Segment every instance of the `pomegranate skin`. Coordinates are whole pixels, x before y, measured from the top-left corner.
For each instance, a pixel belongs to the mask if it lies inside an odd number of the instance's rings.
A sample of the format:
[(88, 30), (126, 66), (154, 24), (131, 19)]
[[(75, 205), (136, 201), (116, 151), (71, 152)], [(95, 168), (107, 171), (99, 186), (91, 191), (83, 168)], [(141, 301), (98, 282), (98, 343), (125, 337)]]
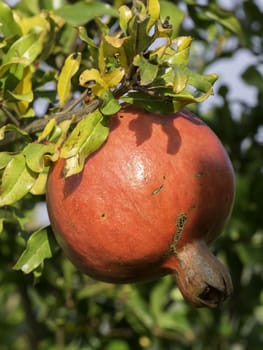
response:
[[(203, 256), (213, 255), (206, 250), (207, 244), (216, 239), (223, 229), (231, 213), (234, 197), (234, 175), (232, 166), (226, 151), (217, 137), (207, 125), (186, 109), (172, 115), (162, 116), (148, 113), (134, 106), (125, 106), (120, 112), (110, 118), (110, 134), (106, 143), (86, 160), (84, 170), (79, 174), (67, 178), (63, 176), (64, 159), (59, 159), (50, 172), (47, 185), (47, 206), (51, 223), (57, 239), (66, 254), (77, 267), (90, 276), (98, 280), (115, 283), (137, 282), (160, 277), (169, 273), (173, 273), (182, 292), (186, 299), (195, 306), (215, 306), (232, 292), (231, 280), (227, 271), (220, 263), (215, 269), (217, 278), (206, 268), (210, 276), (197, 287), (195, 281), (193, 289), (195, 296), (189, 295), (192, 275), (202, 274)], [(214, 299), (214, 292), (209, 291), (208, 301), (201, 300), (206, 287), (215, 289), (219, 294)], [(189, 272), (188, 265), (193, 271)], [(198, 260), (201, 253), (202, 259)]]

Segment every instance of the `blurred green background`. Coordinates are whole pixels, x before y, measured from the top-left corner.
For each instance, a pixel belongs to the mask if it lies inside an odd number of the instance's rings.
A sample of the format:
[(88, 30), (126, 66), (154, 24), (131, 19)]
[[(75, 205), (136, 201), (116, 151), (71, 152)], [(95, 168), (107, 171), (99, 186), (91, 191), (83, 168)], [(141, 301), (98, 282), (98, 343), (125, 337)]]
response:
[[(213, 350), (263, 350), (263, 157), (263, 3), (255, 0), (243, 1), (173, 1), (179, 10), (174, 12), (175, 16), (185, 15), (180, 28), (180, 35), (191, 35), (194, 39), (191, 55), (191, 64), (194, 70), (201, 72), (218, 73), (219, 79), (215, 86), (215, 96), (199, 106), (192, 107), (214, 130), (225, 145), (235, 168), (237, 183), (237, 193), (232, 217), (224, 233), (211, 248), (230, 268), (235, 289), (233, 297), (217, 310), (194, 309), (186, 304), (170, 276), (150, 283), (119, 286), (97, 282), (79, 273), (65, 257), (61, 251), (57, 252), (52, 259), (47, 260), (40, 277), (35, 274), (25, 275), (20, 271), (13, 271), (12, 267), (23, 250), (25, 243), (21, 234), (17, 234), (17, 227), (10, 223), (6, 223), (0, 237), (0, 350), (78, 350), (172, 350), (176, 349)], [(81, 1), (23, 0), (15, 8), (27, 16), (31, 16), (44, 9), (60, 8), (60, 12), (73, 24), (83, 24), (75, 5), (81, 9)], [(64, 58), (73, 46), (74, 40), (70, 26), (65, 26), (62, 33), (58, 33), (56, 45), (62, 47), (54, 60)], [(44, 198), (30, 196), (23, 200), (21, 205), (28, 218), (37, 203), (43, 202)], [(85, 25), (90, 34), (95, 32), (94, 22), (90, 21)], [(107, 1), (112, 6), (117, 7), (128, 1)], [(163, 1), (162, 5), (170, 9), (168, 1)], [(236, 17), (242, 26), (237, 26)], [(39, 103), (36, 108), (45, 108)], [(223, 11), (224, 6), (229, 12)]]

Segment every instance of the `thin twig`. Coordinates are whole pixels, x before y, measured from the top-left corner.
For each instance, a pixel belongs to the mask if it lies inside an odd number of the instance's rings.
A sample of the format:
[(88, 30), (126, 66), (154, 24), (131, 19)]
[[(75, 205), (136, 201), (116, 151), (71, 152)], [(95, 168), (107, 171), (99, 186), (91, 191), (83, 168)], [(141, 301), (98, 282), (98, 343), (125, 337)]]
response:
[[(58, 124), (63, 121), (71, 119), (74, 117), (74, 122), (77, 122), (83, 118), (83, 117), (92, 112), (102, 104), (102, 101), (98, 99), (92, 101), (88, 104), (76, 110), (68, 110), (68, 108), (64, 111), (59, 112), (57, 113), (51, 114), (46, 118), (42, 118), (35, 120), (25, 128), (21, 129), (30, 135), (32, 135), (36, 133), (42, 131), (51, 119), (55, 119)], [(12, 132), (8, 132), (3, 140), (0, 141), (0, 147), (5, 146), (12, 143), (22, 139), (23, 136), (16, 134)], [(74, 108), (73, 103), (70, 109)], [(79, 102), (75, 104), (77, 104), (81, 101), (77, 101)]]
[(5, 115), (6, 113), (7, 118), (11, 120), (10, 121), (18, 127), (19, 127), (19, 122), (16, 118), (8, 109), (3, 106), (1, 108), (4, 113)]

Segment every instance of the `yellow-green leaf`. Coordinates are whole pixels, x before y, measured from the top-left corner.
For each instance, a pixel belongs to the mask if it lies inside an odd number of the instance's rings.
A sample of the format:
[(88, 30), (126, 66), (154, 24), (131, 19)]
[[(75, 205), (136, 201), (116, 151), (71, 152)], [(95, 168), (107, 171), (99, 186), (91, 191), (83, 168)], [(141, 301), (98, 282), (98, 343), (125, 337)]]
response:
[(160, 15), (160, 5), (159, 0), (148, 0), (148, 2), (147, 6), (148, 12), (150, 17), (147, 26), (147, 31), (149, 31), (154, 23), (159, 19)]
[(33, 171), (33, 172), (38, 173), (42, 172), (45, 166), (45, 161), (44, 156), (47, 154), (51, 154), (51, 155), (55, 152), (56, 148), (54, 144), (46, 144), (30, 143), (24, 148), (23, 153), (24, 157), (25, 156), (27, 166)]
[(24, 74), (22, 79), (18, 84), (14, 92), (13, 96), (14, 96), (20, 101), (17, 104), (19, 111), (22, 115), (25, 114), (28, 108), (30, 101), (31, 103), (33, 99), (32, 82), (32, 74), (31, 67), (29, 66), (24, 69)]
[(45, 194), (46, 190), (46, 186), (48, 174), (44, 172), (39, 174), (35, 182), (30, 191), (31, 194), (36, 195), (41, 195)]
[(39, 136), (38, 138), (38, 142), (40, 142), (46, 139), (52, 132), (56, 125), (56, 121), (55, 118), (50, 119), (49, 121), (42, 132)]
[(77, 73), (81, 60), (81, 53), (77, 52), (79, 53), (74, 53), (67, 57), (67, 58), (63, 66), (60, 74), (58, 80), (58, 85), (57, 89), (60, 102), (60, 106), (63, 106), (66, 100), (68, 99), (70, 91), (71, 85), (71, 80), (73, 76)]
[(119, 20), (120, 26), (123, 32), (126, 34), (129, 22), (132, 17), (132, 12), (130, 8), (128, 6), (124, 5), (119, 8)]
[(39, 230), (35, 232), (29, 237), (25, 251), (22, 254), (13, 268), (13, 269), (17, 270), (21, 270), (26, 274), (31, 272), (43, 263), (44, 260), (52, 257), (54, 253), (59, 249), (57, 245), (50, 227), (39, 229)]
[(31, 171), (27, 165), (26, 166), (25, 158), (23, 154), (19, 154), (14, 156), (5, 168), (2, 179), (2, 183), (0, 197), (0, 206), (10, 205), (16, 202), (26, 195), (29, 192), (33, 185), (37, 176), (37, 174)]
[(89, 155), (100, 147), (106, 139), (108, 135), (109, 131), (108, 124), (108, 120), (98, 109), (96, 111), (90, 114), (80, 121), (66, 141), (63, 146), (60, 155), (62, 158), (66, 158), (65, 175), (66, 177), (75, 174), (79, 173), (83, 168), (85, 160)]

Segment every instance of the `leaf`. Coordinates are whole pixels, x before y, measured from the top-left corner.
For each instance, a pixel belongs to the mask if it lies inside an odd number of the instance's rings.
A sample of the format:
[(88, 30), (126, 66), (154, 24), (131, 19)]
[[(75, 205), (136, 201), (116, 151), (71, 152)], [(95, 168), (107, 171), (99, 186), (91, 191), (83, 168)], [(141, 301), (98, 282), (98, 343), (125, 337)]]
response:
[(78, 26), (77, 28), (79, 36), (80, 39), (91, 47), (95, 49), (98, 49), (98, 47), (94, 41), (94, 40), (89, 37), (88, 37), (86, 29), (84, 26)]
[(170, 113), (178, 111), (179, 106), (177, 110), (174, 110), (174, 106), (173, 106), (172, 102), (165, 101), (163, 97), (152, 96), (144, 92), (140, 91), (135, 91), (137, 92), (130, 92), (125, 96), (122, 97), (122, 100), (130, 104), (137, 104), (141, 105), (148, 111), (153, 113), (166, 114), (170, 114)]
[(93, 2), (86, 2), (82, 1), (71, 5), (65, 5), (59, 8), (54, 11), (55, 14), (61, 16), (68, 23), (72, 25), (83, 25), (94, 19), (96, 17), (107, 15), (115, 17), (119, 16), (118, 15), (118, 11), (109, 5), (104, 3), (92, 1)]
[(21, 62), (24, 66), (27, 66), (34, 62), (42, 50), (42, 45), (38, 39), (37, 35), (33, 33), (31, 33), (21, 37), (16, 41), (14, 43), (10, 48), (7, 53), (3, 58), (3, 64), (7, 63), (15, 58), (19, 59), (18, 60), (17, 62)]
[(67, 57), (67, 58), (63, 66), (60, 74), (58, 80), (58, 85), (57, 89), (60, 102), (60, 106), (62, 107), (69, 96), (71, 85), (71, 80), (73, 76), (77, 73), (81, 60), (81, 54), (79, 51), (78, 53), (74, 53)]
[(26, 195), (30, 190), (34, 183), (37, 175), (30, 170), (27, 166), (23, 154), (16, 154), (10, 161), (7, 165), (4, 171), (2, 179), (2, 183), (0, 197), (0, 206), (10, 205), (16, 202)]
[(138, 55), (136, 55), (133, 62), (134, 65), (139, 67), (140, 75), (140, 82), (142, 86), (148, 85), (154, 81), (154, 80), (157, 76), (159, 68), (158, 65), (150, 63), (149, 61), (142, 56)]
[(196, 73), (192, 72), (186, 68), (184, 69), (188, 76), (189, 76), (188, 83), (193, 86), (198, 90), (202, 92), (206, 93), (211, 90), (215, 81), (217, 80), (218, 76), (215, 74), (203, 75)]
[(45, 259), (51, 258), (58, 249), (58, 247), (50, 227), (39, 229), (39, 230), (30, 235), (29, 239), (28, 239), (25, 251), (22, 254), (13, 268), (15, 270), (21, 270), (27, 274), (31, 272), (38, 267), (43, 263)]
[(240, 23), (236, 17), (231, 14), (233, 13), (220, 9), (217, 4), (210, 4), (207, 6), (200, 6), (202, 13), (203, 14), (208, 18), (219, 23), (226, 28), (236, 34), (241, 38), (243, 38), (244, 34), (241, 26)]
[(14, 157), (15, 153), (9, 152), (0, 152), (0, 169), (4, 169), (13, 157)]
[(88, 115), (78, 123), (78, 124), (67, 139), (62, 147), (60, 156), (67, 159), (65, 169), (65, 176), (67, 177), (80, 172), (83, 168), (85, 160), (90, 154), (96, 150), (103, 144), (107, 137), (109, 132), (108, 123), (107, 117), (103, 116), (101, 112), (98, 110)]
[(263, 91), (263, 84), (262, 73), (253, 65), (248, 67), (247, 67), (245, 71), (242, 74), (242, 79), (248, 84), (252, 86), (257, 87), (262, 93)]
[(131, 20), (132, 16), (132, 12), (130, 8), (128, 6), (124, 5), (119, 8), (119, 21), (121, 30), (125, 33), (123, 34), (127, 34), (128, 25), (130, 20)]
[(13, 209), (14, 208), (7, 208), (5, 209), (0, 209), (0, 233), (2, 233), (4, 227), (3, 226), (4, 222), (10, 223), (17, 224), (20, 226), (20, 220), (18, 220), (18, 219)]
[(34, 143), (30, 143), (23, 149), (22, 153), (25, 157), (26, 163), (27, 165), (33, 172), (38, 173), (42, 172), (45, 166), (44, 157), (47, 154), (52, 154), (55, 152), (56, 148), (54, 144), (44, 144)]
[(8, 124), (6, 125), (1, 128), (0, 129), (0, 140), (3, 140), (5, 136), (5, 133), (9, 131), (14, 131), (16, 132), (22, 136), (28, 139), (29, 141), (30, 139), (30, 138), (28, 134), (24, 131), (20, 129), (13, 124)]
[(147, 7), (148, 13), (150, 17), (147, 26), (147, 31), (149, 31), (155, 22), (159, 19), (160, 15), (160, 5), (159, 0), (148, 0), (147, 3)]
[(40, 135), (39, 135), (37, 140), (39, 143), (46, 139), (47, 139), (47, 138), (53, 131), (56, 126), (56, 119), (54, 118), (50, 119), (49, 121)]
[(30, 101), (31, 103), (33, 99), (32, 82), (32, 72), (30, 67), (25, 67), (23, 77), (20, 81), (16, 87), (14, 93), (10, 92), (10, 94), (18, 100), (17, 104), (19, 111), (22, 115), (25, 114), (28, 108)]
[(0, 3), (0, 22), (1, 26), (0, 27), (0, 31), (6, 38), (11, 37), (15, 37), (13, 36), (18, 35), (20, 36), (22, 34), (21, 29), (17, 22), (14, 19), (12, 10), (2, 1)]
[(151, 313), (149, 311), (148, 305), (137, 289), (131, 287), (129, 295), (126, 302), (128, 307), (129, 307), (136, 316), (143, 324), (143, 325), (149, 329), (152, 329), (155, 323)]
[(156, 324), (160, 326), (159, 321), (160, 317), (166, 312), (163, 310), (168, 298), (169, 294), (169, 290), (171, 286), (171, 282), (172, 282), (170, 278), (163, 278), (162, 283), (158, 283), (153, 289), (150, 295), (150, 307), (152, 314), (155, 319)]
[(44, 172), (39, 174), (35, 182), (30, 191), (31, 194), (36, 195), (41, 195), (45, 194), (46, 190), (46, 186), (48, 174)]
[[(114, 98), (112, 94), (108, 94), (107, 95), (107, 96), (104, 95), (102, 96), (102, 97), (104, 101), (103, 105), (100, 109), (101, 112), (105, 115), (112, 115), (116, 113), (120, 110), (121, 106), (119, 102)], [(109, 95), (110, 95), (110, 97), (108, 96)]]
[(125, 72), (125, 70), (121, 67), (115, 69), (108, 73), (101, 75), (100, 71), (94, 68), (85, 70), (80, 76), (79, 80), (80, 84), (80, 85), (84, 86), (88, 84), (91, 88), (93, 92), (94, 95), (97, 96), (101, 97), (102, 94), (109, 89), (117, 86), (121, 81), (124, 76)]
[(94, 68), (90, 68), (92, 69), (87, 69), (83, 71), (79, 78), (79, 82), (81, 86), (85, 86), (87, 84), (93, 85), (96, 83), (102, 86), (106, 86), (105, 82), (104, 81), (101, 76), (100, 71)]

